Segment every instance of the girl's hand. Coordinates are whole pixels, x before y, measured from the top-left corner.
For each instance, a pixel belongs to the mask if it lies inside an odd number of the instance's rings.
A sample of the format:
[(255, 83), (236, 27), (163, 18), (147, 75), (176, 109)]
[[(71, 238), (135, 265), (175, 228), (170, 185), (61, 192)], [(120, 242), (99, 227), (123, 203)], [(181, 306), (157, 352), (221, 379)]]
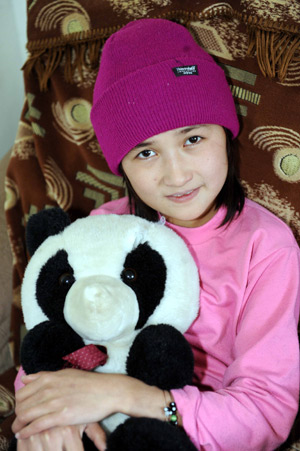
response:
[(56, 427), (32, 436), (26, 439), (18, 440), (17, 451), (53, 451), (51, 450), (60, 451), (84, 451), (84, 450), (81, 438), (84, 430), (94, 443), (97, 449), (101, 451), (105, 451), (106, 445), (105, 434), (101, 427), (96, 422), (87, 426), (85, 425), (72, 426)]
[(17, 438), (25, 439), (32, 435), (57, 426), (66, 426), (85, 423), (87, 424), (96, 422), (115, 412), (114, 407), (117, 403), (114, 398), (116, 391), (113, 386), (117, 384), (117, 379), (122, 378), (122, 375), (107, 375), (70, 369), (54, 372), (42, 372), (26, 376), (22, 379), (25, 386), (16, 393), (16, 418), (13, 424), (12, 429)]
[(71, 369), (66, 369), (56, 372), (42, 372), (22, 377), (25, 386), (16, 393), (16, 419), (11, 427), (17, 438), (24, 439), (30, 436), (57, 426), (64, 426), (95, 423), (117, 412), (123, 413), (132, 416), (165, 419), (163, 408), (165, 404), (163, 391), (156, 387), (149, 386), (141, 381), (123, 374), (103, 374)]

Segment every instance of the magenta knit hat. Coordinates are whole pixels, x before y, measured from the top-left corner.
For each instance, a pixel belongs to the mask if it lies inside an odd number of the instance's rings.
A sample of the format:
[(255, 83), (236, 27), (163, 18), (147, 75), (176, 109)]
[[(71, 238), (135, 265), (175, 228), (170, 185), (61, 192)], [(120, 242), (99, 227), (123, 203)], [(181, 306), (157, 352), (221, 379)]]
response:
[(112, 172), (119, 175), (118, 167), (124, 156), (138, 144), (155, 135), (172, 129), (199, 124), (217, 124), (228, 128), (234, 137), (238, 135), (239, 126), (233, 99), (223, 71), (207, 53), (197, 44), (188, 30), (183, 26), (164, 19), (142, 19), (131, 22), (115, 33), (107, 40), (103, 48), (98, 76), (95, 84), (91, 114), (91, 120), (100, 146)]

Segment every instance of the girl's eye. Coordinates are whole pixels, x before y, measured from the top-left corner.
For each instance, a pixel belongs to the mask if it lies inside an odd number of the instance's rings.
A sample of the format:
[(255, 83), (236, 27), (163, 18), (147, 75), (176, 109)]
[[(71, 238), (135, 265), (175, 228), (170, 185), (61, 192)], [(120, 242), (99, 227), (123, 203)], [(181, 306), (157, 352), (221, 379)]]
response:
[(198, 143), (200, 142), (202, 138), (199, 136), (193, 136), (189, 138), (188, 138), (185, 143), (185, 146), (193, 145)]
[(137, 158), (142, 159), (146, 159), (151, 157), (155, 155), (155, 152), (151, 150), (144, 150), (140, 152), (137, 156)]

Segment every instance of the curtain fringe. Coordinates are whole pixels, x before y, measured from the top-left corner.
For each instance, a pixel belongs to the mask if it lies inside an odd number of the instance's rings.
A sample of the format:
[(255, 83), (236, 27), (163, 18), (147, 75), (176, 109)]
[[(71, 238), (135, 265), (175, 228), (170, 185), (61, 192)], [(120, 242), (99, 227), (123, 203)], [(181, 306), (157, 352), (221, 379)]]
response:
[[(247, 25), (249, 38), (248, 56), (255, 55), (262, 73), (265, 77), (278, 78), (281, 83), (285, 79), (289, 65), (293, 61), (300, 59), (300, 27), (270, 20), (246, 15), (234, 10), (230, 5), (219, 7), (199, 13), (184, 11), (172, 11), (157, 17), (176, 21), (188, 27), (192, 21), (203, 20), (218, 16), (236, 17)], [(38, 78), (40, 90), (46, 92), (49, 78), (64, 59), (64, 75), (66, 82), (73, 83), (74, 72), (78, 70), (82, 79), (83, 74), (83, 68), (98, 69), (101, 49), (107, 38), (122, 26), (100, 29), (96, 29), (43, 40), (29, 41), (27, 45), (29, 56), (23, 67), (25, 75), (35, 72)]]
[(29, 52), (29, 56), (22, 68), (26, 77), (33, 72), (36, 73), (41, 91), (46, 91), (49, 79), (64, 59), (64, 77), (66, 82), (72, 83), (75, 71), (78, 70), (81, 78), (83, 78), (83, 68), (95, 69), (99, 66), (100, 52), (102, 47), (107, 37), (96, 36), (90, 37), (86, 40), (76, 40), (73, 35), (71, 40), (60, 40), (55, 38), (47, 40), (47, 42), (39, 41), (35, 41), (27, 43), (27, 48)]
[(249, 42), (248, 55), (256, 55), (257, 61), (262, 74), (266, 77), (273, 78), (277, 77), (280, 82), (284, 82), (290, 63), (300, 59), (300, 36), (289, 33), (259, 29), (253, 27), (249, 27)]

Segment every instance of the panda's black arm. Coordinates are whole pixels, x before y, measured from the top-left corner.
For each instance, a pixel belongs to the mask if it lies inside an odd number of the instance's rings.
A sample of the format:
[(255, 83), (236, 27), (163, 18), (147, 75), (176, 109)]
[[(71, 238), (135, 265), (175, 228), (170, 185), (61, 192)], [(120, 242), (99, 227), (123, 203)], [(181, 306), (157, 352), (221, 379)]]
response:
[(154, 326), (149, 326), (142, 330), (137, 336), (129, 352), (127, 363), (127, 373), (131, 376), (139, 379), (150, 385), (155, 385), (162, 389), (168, 390), (185, 386), (192, 383), (194, 363), (193, 355), (190, 346), (182, 334), (172, 326), (161, 324)]
[(61, 369), (65, 362), (62, 357), (84, 346), (83, 339), (72, 330), (66, 323), (50, 321), (46, 321), (39, 324), (32, 329), (25, 335), (21, 348), (21, 363), (26, 374), (35, 373), (39, 371), (55, 371)]

